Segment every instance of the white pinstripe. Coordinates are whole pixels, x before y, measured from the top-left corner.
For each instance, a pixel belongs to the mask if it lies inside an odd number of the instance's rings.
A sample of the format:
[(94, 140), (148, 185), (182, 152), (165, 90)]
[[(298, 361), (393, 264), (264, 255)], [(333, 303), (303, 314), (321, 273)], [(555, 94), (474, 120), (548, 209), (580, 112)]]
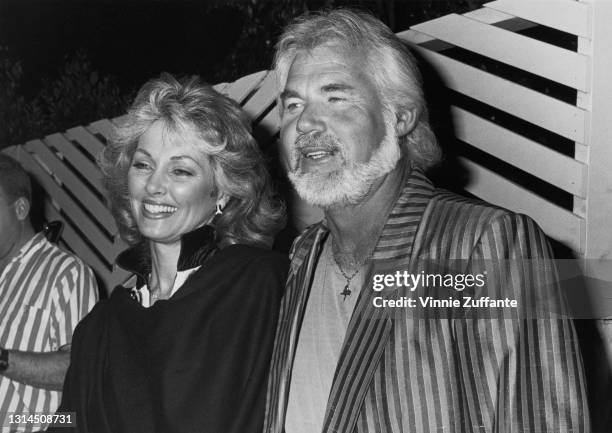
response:
[[(9, 349), (36, 352), (48, 352), (57, 350), (63, 345), (70, 343), (73, 331), (80, 319), (91, 310), (97, 299), (97, 287), (92, 271), (79, 260), (61, 250), (47, 241), (42, 234), (37, 234), (23, 246), (19, 253), (6, 267), (0, 276), (0, 346)], [(3, 422), (8, 412), (39, 412), (52, 413), (57, 409), (60, 399), (60, 392), (46, 390), (22, 384), (0, 375), (0, 422)], [(45, 429), (44, 425), (31, 425), (11, 430), (7, 427), (2, 427), (2, 433), (11, 431), (22, 432)]]

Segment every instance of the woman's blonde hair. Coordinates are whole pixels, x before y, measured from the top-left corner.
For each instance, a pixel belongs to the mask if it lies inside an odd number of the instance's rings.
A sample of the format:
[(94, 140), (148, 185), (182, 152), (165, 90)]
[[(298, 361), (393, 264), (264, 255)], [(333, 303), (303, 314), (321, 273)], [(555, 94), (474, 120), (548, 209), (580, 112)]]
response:
[(130, 205), (127, 177), (129, 168), (140, 137), (155, 121), (162, 121), (167, 129), (178, 134), (187, 129), (194, 131), (200, 140), (201, 149), (208, 157), (212, 168), (216, 191), (220, 190), (231, 197), (222, 214), (214, 218), (218, 238), (226, 242), (271, 245), (275, 235), (285, 224), (285, 205), (274, 192), (269, 174), (262, 155), (251, 133), (250, 119), (235, 101), (219, 93), (196, 77), (178, 80), (168, 74), (164, 74), (159, 78), (148, 81), (139, 91), (122, 124), (116, 128), (113, 138), (109, 142), (99, 160), (105, 186), (109, 194), (110, 207), (118, 225), (121, 237), (131, 246), (142, 239), (133, 217)]

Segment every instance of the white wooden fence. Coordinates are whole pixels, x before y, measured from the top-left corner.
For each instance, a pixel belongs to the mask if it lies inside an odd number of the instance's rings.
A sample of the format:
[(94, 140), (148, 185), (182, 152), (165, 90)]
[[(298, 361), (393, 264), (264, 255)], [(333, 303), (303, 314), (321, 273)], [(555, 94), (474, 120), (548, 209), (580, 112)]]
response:
[(612, 27), (612, 2), (608, 0), (498, 0), (485, 4), (483, 8), (463, 15), (452, 14), (417, 25), (398, 35), (413, 46), (418, 53), (437, 70), (448, 88), (471, 102), (454, 104), (451, 108), (457, 139), (511, 166), (515, 172), (546, 186), (534, 189), (524, 182), (520, 184), (466, 156), (459, 157), (471, 173), (471, 181), (466, 189), (483, 199), (532, 216), (550, 237), (568, 245), (581, 260), (591, 297), (596, 300), (596, 315), (612, 317)]
[[(466, 189), (481, 198), (532, 216), (551, 237), (572, 248), (583, 261), (591, 289), (612, 316), (612, 101), (612, 0), (497, 0), (478, 10), (462, 15), (452, 14), (418, 25), (398, 34), (438, 71), (449, 90), (471, 101), (467, 107), (454, 101), (451, 109), (456, 137), (468, 149), (475, 149), (511, 167), (516, 172), (509, 177), (484, 163), (473, 159), (471, 151), (460, 153), (460, 161), (472, 174)], [(115, 257), (125, 246), (118, 236), (115, 224), (107, 209), (95, 160), (117, 120), (101, 120), (84, 127), (78, 127), (7, 149), (29, 170), (46, 191), (45, 206), (47, 217), (64, 221), (65, 227), (61, 242), (91, 265), (109, 290), (127, 276), (113, 265)], [(254, 120), (256, 137), (263, 146), (273, 145), (278, 127), (278, 114), (275, 108), (275, 85), (273, 76), (264, 71), (215, 87), (241, 103)], [(555, 193), (549, 197), (546, 188), (533, 189), (515, 179), (517, 175), (552, 187)], [(570, 151), (557, 149), (557, 143), (570, 143)], [(541, 134), (524, 134), (533, 125)], [(512, 67), (512, 74), (503, 73), (504, 64)], [(538, 135), (547, 137), (541, 143)]]

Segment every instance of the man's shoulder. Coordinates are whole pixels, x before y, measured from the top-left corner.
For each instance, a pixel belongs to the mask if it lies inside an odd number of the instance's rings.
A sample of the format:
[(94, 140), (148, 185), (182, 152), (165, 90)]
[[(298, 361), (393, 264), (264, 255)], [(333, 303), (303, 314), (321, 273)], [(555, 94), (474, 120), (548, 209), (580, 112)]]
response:
[(512, 211), (474, 197), (470, 197), (441, 188), (435, 188), (431, 198), (431, 204), (438, 206), (446, 206), (455, 207), (459, 210), (482, 212), (486, 213), (495, 211), (500, 215), (506, 213), (512, 213)]
[(51, 259), (55, 262), (57, 266), (64, 269), (69, 268), (77, 268), (88, 271), (91, 271), (88, 265), (85, 264), (79, 257), (74, 254), (59, 247), (59, 246), (44, 239), (41, 243), (40, 256), (41, 260), (46, 260)]
[[(469, 239), (478, 239), (486, 232), (505, 231), (509, 237), (511, 231), (520, 237), (528, 232), (537, 233), (539, 237), (543, 234), (537, 223), (528, 216), (484, 201), (476, 198), (471, 198), (442, 189), (436, 189), (431, 199), (422, 224), (422, 230), (429, 232), (428, 237), (443, 236), (451, 241), (458, 236), (465, 240)], [(454, 235), (449, 237), (449, 233)]]
[(92, 269), (86, 264), (79, 257), (72, 253), (47, 240), (43, 235), (42, 238), (38, 239), (31, 254), (26, 255), (27, 264), (22, 268), (31, 268), (39, 270), (41, 277), (37, 286), (46, 290), (58, 290), (59, 295), (59, 299), (67, 299), (75, 288), (81, 293), (92, 293), (93, 299), (97, 298), (96, 280)]
[(482, 200), (477, 198), (464, 196), (441, 188), (436, 188), (432, 196), (427, 209), (426, 214), (429, 219), (446, 219), (455, 226), (470, 225), (486, 226), (498, 219), (512, 219), (525, 217), (510, 210)]

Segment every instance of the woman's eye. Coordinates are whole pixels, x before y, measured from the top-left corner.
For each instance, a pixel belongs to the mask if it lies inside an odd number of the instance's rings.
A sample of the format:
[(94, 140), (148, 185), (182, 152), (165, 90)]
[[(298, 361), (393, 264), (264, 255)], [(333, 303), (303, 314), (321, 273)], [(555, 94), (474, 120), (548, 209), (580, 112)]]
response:
[(147, 163), (139, 161), (136, 161), (132, 163), (132, 167), (133, 167), (138, 170), (145, 170), (149, 168), (149, 166)]
[(182, 169), (176, 168), (172, 170), (172, 173), (177, 176), (183, 177), (192, 176), (192, 174), (190, 171)]

